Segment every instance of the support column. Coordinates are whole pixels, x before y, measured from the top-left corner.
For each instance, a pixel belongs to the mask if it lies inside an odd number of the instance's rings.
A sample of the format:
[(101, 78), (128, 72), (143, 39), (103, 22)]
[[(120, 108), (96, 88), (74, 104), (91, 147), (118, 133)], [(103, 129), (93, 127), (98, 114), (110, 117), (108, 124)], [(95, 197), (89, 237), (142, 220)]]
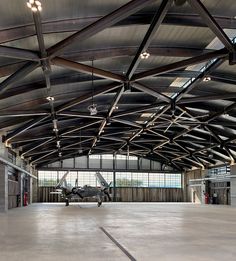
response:
[(116, 190), (116, 173), (114, 170), (113, 175), (113, 201), (116, 202), (117, 201)]
[(33, 193), (33, 181), (32, 177), (30, 177), (28, 178), (29, 182), (29, 187), (28, 198), (29, 196), (28, 204), (32, 204), (33, 200), (32, 201)]
[(8, 169), (6, 165), (0, 163), (0, 212), (7, 212), (8, 210)]
[[(231, 202), (231, 206), (236, 207), (236, 177), (232, 177), (230, 179), (230, 186)], [(230, 174), (233, 176), (235, 176), (236, 174), (236, 165), (231, 165)]]
[[(8, 210), (8, 167), (0, 162), (0, 212), (7, 212)], [(8, 152), (7, 149), (3, 143), (1, 141), (0, 143), (0, 156), (7, 160), (8, 156)]]
[[(207, 191), (206, 185), (206, 181), (204, 180), (202, 181), (201, 182), (201, 204), (205, 204), (205, 194)], [(207, 176), (208, 172), (208, 170), (202, 170), (201, 173), (202, 178), (205, 178)]]
[[(38, 202), (38, 181), (37, 179), (33, 179), (32, 190), (33, 191), (32, 194), (32, 203), (34, 203)], [(38, 177), (38, 174), (36, 170), (33, 170), (32, 173), (36, 176)]]
[(22, 207), (23, 205), (23, 185), (22, 178), (22, 174), (19, 170), (18, 175), (18, 179), (19, 193), (19, 197), (20, 203), (19, 207)]

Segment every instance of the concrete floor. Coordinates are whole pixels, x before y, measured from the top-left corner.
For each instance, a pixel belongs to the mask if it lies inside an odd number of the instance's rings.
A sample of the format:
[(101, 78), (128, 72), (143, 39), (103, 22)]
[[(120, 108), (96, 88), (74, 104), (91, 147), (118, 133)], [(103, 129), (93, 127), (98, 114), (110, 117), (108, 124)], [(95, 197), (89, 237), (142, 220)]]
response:
[(105, 203), (101, 208), (97, 208), (95, 203), (74, 204), (68, 207), (60, 204), (34, 204), (25, 208), (11, 210), (6, 214), (0, 214), (0, 261), (9, 261), (48, 260), (52, 261), (57, 260), (130, 260), (100, 228), (101, 226), (114, 238), (137, 260), (199, 260), (236, 260), (236, 208), (220, 206), (210, 206), (186, 204), (158, 203)]

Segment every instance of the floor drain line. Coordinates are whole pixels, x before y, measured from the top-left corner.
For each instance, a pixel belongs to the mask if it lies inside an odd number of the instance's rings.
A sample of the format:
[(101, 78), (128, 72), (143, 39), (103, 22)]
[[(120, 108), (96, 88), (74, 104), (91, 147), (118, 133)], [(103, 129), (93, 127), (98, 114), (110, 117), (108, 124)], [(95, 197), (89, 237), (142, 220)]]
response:
[(122, 246), (115, 238), (111, 236), (111, 234), (106, 231), (103, 227), (100, 227), (100, 228), (115, 244), (128, 258), (133, 261), (136, 261), (136, 259)]

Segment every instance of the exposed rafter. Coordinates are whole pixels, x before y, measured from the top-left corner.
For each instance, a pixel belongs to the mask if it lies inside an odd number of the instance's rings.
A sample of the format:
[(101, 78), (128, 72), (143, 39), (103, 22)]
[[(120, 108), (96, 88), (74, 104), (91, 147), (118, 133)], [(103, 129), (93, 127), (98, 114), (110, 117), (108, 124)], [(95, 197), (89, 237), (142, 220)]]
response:
[(98, 76), (104, 78), (110, 79), (115, 81), (122, 82), (126, 80), (124, 76), (120, 75), (117, 75), (113, 73), (96, 68), (83, 64), (75, 62), (61, 58), (57, 57), (53, 59), (52, 60), (53, 64), (58, 65), (56, 66), (61, 66), (65, 68), (73, 70), (90, 74), (93, 72), (95, 76)]
[[(115, 10), (114, 5), (109, 3), (103, 11), (98, 13), (94, 10), (89, 10), (87, 17), (81, 12), (77, 18), (59, 17), (55, 22), (49, 13), (48, 21), (42, 21), (40, 12), (32, 12), (32, 24), (24, 24), (24, 16), (22, 16), (22, 26), (7, 27), (0, 30), (0, 53), (1, 60), (0, 73), (2, 80), (0, 84), (0, 127), (7, 146), (20, 150), (22, 156), (37, 166), (73, 157), (97, 153), (118, 153), (139, 156), (159, 161), (179, 170), (193, 167), (202, 168), (211, 166), (220, 162), (234, 162), (236, 153), (236, 137), (235, 133), (236, 111), (236, 95), (233, 88), (236, 82), (236, 75), (231, 64), (235, 62), (235, 46), (232, 40), (233, 32), (225, 29), (236, 29), (236, 23), (227, 9), (227, 3), (218, 3), (227, 17), (214, 16), (200, 0), (188, 0), (196, 14), (185, 14), (186, 7), (171, 7), (173, 0), (151, 1), (133, 0)], [(98, 113), (92, 116), (88, 108), (91, 102), (95, 102)], [(150, 58), (140, 62), (140, 54), (146, 51), (151, 54)], [(96, 61), (97, 68), (86, 64), (91, 60)], [(32, 43), (31, 36), (37, 37), (38, 44)], [(93, 82), (91, 89), (91, 73), (94, 73)], [(42, 67), (43, 74), (35, 68)], [(114, 10), (106, 15), (106, 10)], [(215, 34), (219, 38), (213, 40)]]
[(163, 0), (155, 15), (145, 36), (128, 70), (126, 75), (128, 79), (131, 79), (139, 64), (141, 59), (140, 55), (145, 51), (147, 50), (154, 36), (161, 24), (165, 16), (173, 1), (171, 0)]
[(19, 69), (14, 73), (11, 75), (6, 79), (0, 83), (0, 94), (2, 94), (4, 92), (14, 84), (18, 81), (22, 79), (28, 75), (30, 73), (36, 69), (39, 65), (38, 63), (34, 62), (28, 62)]
[(189, 2), (200, 15), (206, 23), (208, 26), (215, 34), (221, 41), (230, 52), (234, 52), (235, 50), (234, 46), (229, 38), (223, 30), (217, 23), (205, 7), (201, 2), (200, 0), (188, 0)]
[(53, 46), (48, 50), (50, 57), (55, 56), (62, 52), (66, 47), (74, 42), (79, 39), (80, 41), (85, 40), (90, 37), (99, 32), (113, 25), (142, 9), (152, 3), (156, 1), (154, 0), (145, 0), (147, 1), (139, 0), (133, 0), (109, 14), (103, 17), (97, 21), (91, 24), (80, 31), (70, 36)]
[(134, 75), (132, 79), (130, 80), (135, 81), (140, 80), (149, 77), (159, 75), (169, 72), (181, 69), (186, 67), (189, 66), (202, 63), (203, 62), (208, 61), (212, 59), (221, 58), (225, 57), (228, 55), (228, 51), (226, 49), (223, 49), (211, 52), (201, 55), (177, 62), (152, 69), (148, 71), (142, 72)]

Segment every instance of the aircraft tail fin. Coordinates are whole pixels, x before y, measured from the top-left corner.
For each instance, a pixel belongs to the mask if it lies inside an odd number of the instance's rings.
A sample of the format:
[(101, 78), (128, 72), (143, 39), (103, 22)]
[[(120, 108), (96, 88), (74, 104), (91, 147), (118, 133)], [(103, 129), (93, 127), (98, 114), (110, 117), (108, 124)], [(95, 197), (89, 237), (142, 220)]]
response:
[(62, 188), (63, 187), (67, 188), (67, 185), (66, 178), (69, 173), (69, 171), (67, 171), (63, 176), (55, 187), (58, 188)]
[(103, 177), (101, 174), (102, 173), (96, 172), (96, 174), (95, 175), (99, 183), (103, 190), (104, 189), (109, 188), (109, 186), (110, 186), (107, 182)]

